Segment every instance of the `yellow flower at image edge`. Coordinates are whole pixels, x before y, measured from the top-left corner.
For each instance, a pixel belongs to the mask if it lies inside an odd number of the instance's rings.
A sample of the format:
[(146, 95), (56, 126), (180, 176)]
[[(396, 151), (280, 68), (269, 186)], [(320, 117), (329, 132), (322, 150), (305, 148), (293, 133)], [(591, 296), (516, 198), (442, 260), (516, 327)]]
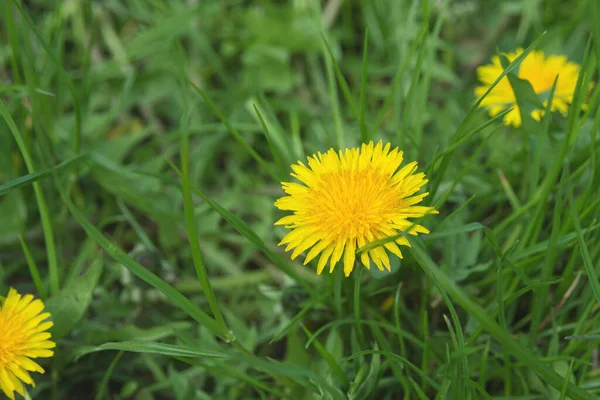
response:
[[(357, 249), (371, 242), (393, 236), (403, 231), (413, 235), (429, 232), (426, 228), (407, 219), (438, 213), (433, 207), (417, 206), (428, 193), (416, 194), (427, 182), (423, 173), (415, 173), (418, 163), (412, 162), (399, 169), (404, 154), (396, 148), (390, 151), (390, 144), (383, 146), (381, 141), (376, 145), (371, 142), (360, 147), (337, 152), (332, 149), (323, 154), (319, 153), (308, 158), (308, 166), (300, 162), (292, 166), (292, 176), (303, 183), (283, 182), (282, 187), (287, 195), (275, 201), (275, 207), (294, 213), (280, 219), (274, 225), (282, 225), (291, 230), (278, 245), (287, 245), (286, 251), (293, 250), (292, 259), (310, 248), (304, 261), (305, 265), (320, 254), (317, 269), (319, 275), (329, 260), (331, 273), (343, 256), (344, 276), (349, 276), (354, 266)], [(398, 245), (411, 246), (405, 236), (360, 254), (361, 262), (369, 269), (371, 259), (380, 270), (390, 270), (390, 262), (386, 249), (402, 259), (402, 254)]]
[(51, 336), (47, 330), (53, 326), (52, 322), (44, 321), (50, 317), (50, 313), (41, 313), (45, 306), (40, 299), (34, 300), (32, 295), (21, 296), (17, 291), (11, 288), (0, 307), (0, 389), (11, 399), (15, 400), (14, 391), (24, 396), (24, 388), (22, 383), (36, 386), (28, 371), (44, 373), (44, 369), (31, 359), (41, 357), (50, 357), (54, 354), (51, 349), (55, 347), (55, 343), (49, 340)]
[[(542, 51), (531, 51), (522, 61), (518, 70), (518, 77), (529, 82), (537, 95), (548, 93), (552, 88), (555, 80), (558, 75), (556, 88), (552, 104), (551, 111), (559, 111), (562, 115), (566, 115), (574, 94), (580, 69), (580, 66), (567, 60), (566, 56), (560, 55), (545, 56)], [(480, 106), (487, 109), (492, 117), (509, 108), (514, 109), (503, 117), (505, 125), (519, 127), (522, 123), (520, 112), (513, 89), (507, 77), (503, 77), (500, 81), (481, 102)], [(492, 56), (491, 64), (481, 66), (477, 68), (478, 79), (483, 84), (475, 88), (475, 96), (481, 97), (504, 70), (499, 56)], [(503, 54), (512, 63), (524, 50), (519, 48), (516, 52)], [(534, 110), (531, 115), (535, 119), (540, 122), (544, 114), (542, 110)], [(547, 100), (542, 103), (547, 107)]]

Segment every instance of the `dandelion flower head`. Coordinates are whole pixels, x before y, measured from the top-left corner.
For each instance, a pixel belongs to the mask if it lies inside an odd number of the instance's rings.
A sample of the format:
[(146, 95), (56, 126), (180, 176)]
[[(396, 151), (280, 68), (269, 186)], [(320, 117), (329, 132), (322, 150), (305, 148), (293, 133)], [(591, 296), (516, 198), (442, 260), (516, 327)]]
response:
[[(415, 173), (418, 163), (412, 162), (399, 169), (404, 154), (396, 148), (390, 151), (390, 144), (383, 145), (381, 141), (376, 145), (372, 142), (359, 147), (337, 152), (332, 149), (323, 154), (319, 153), (308, 158), (308, 166), (301, 162), (292, 165), (292, 176), (302, 183), (283, 182), (282, 187), (287, 195), (274, 202), (277, 208), (294, 213), (280, 219), (274, 225), (282, 225), (291, 230), (278, 245), (287, 245), (286, 252), (293, 249), (292, 260), (309, 249), (304, 261), (305, 265), (320, 254), (316, 272), (320, 275), (328, 261), (330, 273), (343, 256), (344, 274), (349, 277), (355, 264), (356, 250), (374, 241), (390, 237), (403, 232), (413, 235), (430, 232), (425, 227), (408, 220), (437, 212), (434, 208), (418, 205), (428, 193), (416, 194), (428, 182), (423, 173)], [(402, 254), (398, 245), (410, 246), (406, 237), (402, 236), (395, 240), (360, 254), (361, 263), (369, 269), (371, 259), (380, 270), (390, 270), (390, 262), (386, 249), (402, 259)]]
[(52, 336), (47, 330), (53, 326), (52, 322), (46, 321), (50, 316), (49, 312), (42, 313), (44, 306), (41, 300), (35, 298), (31, 295), (22, 296), (15, 290), (11, 288), (3, 302), (0, 297), (0, 388), (10, 399), (15, 400), (15, 391), (24, 397), (24, 388), (23, 383), (36, 386), (29, 373), (30, 371), (44, 373), (44, 369), (31, 359), (41, 357), (50, 357), (54, 354), (51, 349), (55, 347), (55, 343), (49, 340)]
[[(518, 77), (529, 82), (536, 94), (542, 95), (550, 92), (557, 76), (558, 78), (551, 108), (551, 112), (558, 111), (563, 115), (567, 114), (576, 88), (580, 66), (567, 60), (565, 55), (553, 55), (547, 56), (541, 51), (532, 51), (523, 59), (518, 68)], [(504, 125), (518, 127), (522, 123), (519, 109), (513, 89), (508, 78), (504, 76), (482, 101), (479, 107), (485, 107), (492, 117), (509, 108), (514, 108), (504, 116)], [(504, 70), (499, 55), (491, 57), (492, 63), (478, 67), (477, 74), (481, 85), (476, 87), (475, 96), (481, 97)], [(524, 49), (516, 49), (518, 51), (504, 54), (508, 61), (512, 62), (522, 53)], [(541, 109), (532, 111), (532, 117), (539, 122), (545, 113)], [(547, 100), (544, 98), (543, 105), (547, 108)]]

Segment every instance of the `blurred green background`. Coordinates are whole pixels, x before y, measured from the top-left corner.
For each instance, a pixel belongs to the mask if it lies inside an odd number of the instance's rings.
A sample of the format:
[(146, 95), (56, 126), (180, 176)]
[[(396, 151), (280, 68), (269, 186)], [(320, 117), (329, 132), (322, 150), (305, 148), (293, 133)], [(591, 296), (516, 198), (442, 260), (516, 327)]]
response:
[[(0, 296), (12, 286), (43, 298), (55, 321), (56, 354), (30, 393), (34, 399), (477, 399), (594, 399), (600, 385), (597, 346), (599, 284), (595, 278), (600, 248), (598, 225), (599, 154), (596, 139), (600, 119), (595, 91), (584, 114), (578, 108), (567, 118), (557, 116), (534, 132), (507, 128), (481, 110), (472, 110), (477, 68), (497, 52), (535, 45), (549, 54), (563, 54), (596, 77), (600, 8), (596, 0), (450, 1), (369, 0), (289, 1), (178, 0), (32, 1), (6, 0), (0, 3), (0, 64), (2, 121), (0, 125)], [(404, 150), (406, 162), (416, 160), (429, 179), (427, 205), (436, 205), (441, 215), (426, 217), (423, 223), (433, 232), (402, 260), (394, 259), (392, 273), (363, 270), (345, 281), (337, 274), (319, 276), (276, 246), (286, 231), (272, 226), (283, 214), (272, 206), (293, 163), (321, 150), (358, 146), (364, 138), (388, 141)], [(188, 297), (195, 308), (211, 313), (194, 268), (199, 263), (189, 239), (199, 245), (215, 296), (239, 347), (222, 340), (154, 284), (144, 270)], [(188, 153), (193, 206), (185, 216), (179, 169), (185, 162)]]

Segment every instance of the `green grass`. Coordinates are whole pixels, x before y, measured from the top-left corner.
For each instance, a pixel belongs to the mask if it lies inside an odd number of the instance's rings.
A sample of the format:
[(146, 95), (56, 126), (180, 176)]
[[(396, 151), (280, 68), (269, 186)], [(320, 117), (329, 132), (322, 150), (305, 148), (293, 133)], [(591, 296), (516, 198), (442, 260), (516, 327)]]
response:
[[(600, 394), (600, 365), (597, 358), (600, 323), (600, 223), (599, 84), (588, 93), (583, 88), (600, 73), (600, 7), (594, 0), (454, 1), (293, 1), (74, 1), (54, 2), (9, 0), (0, 4), (0, 223), (0, 297), (11, 287), (43, 298), (55, 321), (56, 356), (40, 362), (48, 372), (34, 376), (37, 385), (28, 391), (34, 399), (385, 399), (596, 399)], [(281, 195), (280, 181), (288, 179), (289, 165), (314, 153), (382, 139), (404, 150), (406, 162), (416, 160), (429, 179), (425, 203), (441, 211), (422, 220), (432, 234), (412, 239), (403, 260), (392, 259), (392, 273), (359, 268), (346, 280), (340, 264), (333, 274), (318, 275), (277, 246), (286, 230), (272, 224), (283, 215), (272, 203)], [(477, 68), (498, 51), (511, 51), (518, 47), (562, 54), (583, 67), (569, 116), (548, 113), (542, 122), (527, 119), (521, 129), (509, 128), (477, 107), (473, 93)], [(523, 109), (536, 102), (528, 85), (512, 76), (519, 59), (506, 69)]]

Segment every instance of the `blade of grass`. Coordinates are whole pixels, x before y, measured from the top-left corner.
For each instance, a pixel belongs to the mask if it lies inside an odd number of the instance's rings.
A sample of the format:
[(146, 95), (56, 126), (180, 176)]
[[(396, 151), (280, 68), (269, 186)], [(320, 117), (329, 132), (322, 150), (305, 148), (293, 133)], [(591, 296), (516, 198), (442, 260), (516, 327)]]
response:
[[(264, 93), (260, 93), (257, 97), (257, 101), (253, 98), (249, 99), (246, 103), (256, 104), (256, 106), (262, 114), (263, 120), (269, 131), (270, 138), (275, 148), (279, 150), (279, 153), (282, 164), (287, 165), (298, 159), (294, 157), (293, 140), (294, 133), (291, 129), (287, 129), (283, 127), (281, 122), (277, 115), (272, 102)], [(294, 108), (281, 107), (278, 111), (283, 112), (290, 112), (296, 109)]]
[(425, 172), (427, 176), (438, 161), (442, 159), (467, 142), (473, 137), (477, 134), (481, 132), (486, 128), (490, 126), (495, 125), (495, 122), (500, 121), (507, 114), (513, 110), (511, 109), (507, 109), (495, 116), (486, 121), (467, 133), (459, 139), (449, 144), (443, 151), (439, 153), (435, 156)]
[[(321, 303), (324, 299), (330, 295), (330, 292), (326, 292), (320, 296), (316, 296), (301, 309), (289, 322), (275, 333), (269, 343), (272, 343), (282, 338), (290, 328), (300, 321), (301, 318), (317, 304)], [(312, 334), (307, 344), (305, 345), (307, 349), (309, 345), (314, 339)]]
[(589, 84), (592, 73), (590, 71), (593, 67), (592, 63), (597, 61), (591, 54), (593, 34), (590, 34), (586, 46), (583, 57), (583, 60), (573, 95), (572, 102), (569, 112), (567, 124), (568, 128), (569, 145), (573, 145), (581, 129), (582, 124), (579, 122), (582, 114), (581, 112), (585, 97), (588, 93)]
[[(34, 192), (39, 211), (46, 249), (48, 264), (48, 269), (50, 292), (51, 296), (57, 294), (60, 286), (58, 268), (58, 263), (52, 222), (44, 193), (39, 182), (35, 181), (33, 185)], [(35, 174), (35, 168), (33, 160), (22, 136), (13, 119), (8, 112), (4, 104), (0, 102), (0, 114), (4, 119), (10, 130), (22, 156), (29, 174)]]
[(536, 136), (536, 147), (534, 152), (531, 171), (531, 175), (529, 177), (529, 190), (530, 196), (534, 196), (535, 190), (539, 184), (539, 178), (541, 165), (542, 149), (542, 142), (548, 135), (550, 127), (551, 111), (555, 93), (558, 76), (557, 76), (549, 93), (547, 103), (546, 112), (542, 124), (542, 129), (538, 130), (538, 134)]
[[(566, 165), (561, 176), (560, 184), (553, 213), (550, 235), (548, 242), (548, 248), (545, 254), (544, 264), (540, 276), (540, 280), (547, 281), (551, 280), (557, 257), (557, 248), (556, 244), (561, 225), (561, 215), (563, 211), (563, 199), (560, 193), (563, 193), (565, 178), (567, 174)], [(548, 286), (542, 286), (535, 290), (533, 298), (532, 313), (529, 342), (530, 346), (533, 346), (537, 337), (538, 330), (542, 317), (547, 306)]]
[(577, 240), (583, 261), (584, 268), (588, 277), (589, 283), (597, 303), (600, 304), (600, 284), (596, 270), (584, 238), (576, 207), (576, 203), (573, 197), (572, 187), (568, 189), (569, 202), (569, 208), (577, 236)]
[(322, 41), (326, 52), (325, 56), (326, 62), (331, 64), (334, 68), (338, 83), (354, 117), (358, 122), (360, 119), (360, 115), (358, 111), (353, 98), (352, 93), (334, 56), (331, 48), (324, 33), (321, 32)]
[(181, 165), (181, 185), (183, 198), (184, 214), (186, 228), (196, 274), (213, 315), (220, 328), (221, 333), (221, 337), (232, 339), (233, 335), (228, 328), (221, 311), (219, 303), (213, 290), (211, 284), (206, 267), (203, 254), (199, 244), (194, 204), (192, 198), (192, 192), (189, 174), (190, 165), (189, 158), (190, 152), (189, 135), (189, 131), (186, 127), (190, 116), (190, 109), (188, 105), (182, 117), (181, 124), (183, 131), (181, 137), (180, 149)]
[(114, 350), (141, 353), (164, 355), (168, 356), (210, 358), (227, 358), (231, 356), (222, 350), (208, 349), (204, 349), (197, 347), (167, 344), (150, 341), (143, 341), (131, 340), (133, 341), (115, 342), (111, 342), (96, 346), (85, 346), (75, 350), (73, 358), (78, 359), (88, 354), (101, 351)]
[(477, 222), (473, 222), (461, 226), (453, 227), (449, 229), (443, 230), (438, 230), (434, 233), (427, 236), (427, 240), (431, 240), (454, 235), (462, 233), (466, 233), (476, 231), (484, 228), (484, 226)]
[[(423, 62), (427, 48), (427, 44), (429, 29), (429, 7), (428, 0), (422, 0), (422, 35), (420, 39), (419, 50), (415, 67), (414, 67), (407, 95), (404, 104), (402, 123), (402, 128), (398, 130), (399, 137), (398, 142), (403, 144), (402, 137), (405, 133), (410, 132), (410, 128), (409, 124), (415, 116), (414, 108), (416, 104), (415, 97), (418, 92), (417, 88), (421, 75)], [(420, 136), (415, 139), (416, 147), (420, 147), (421, 143), (421, 138)]]
[(361, 136), (362, 143), (368, 143), (369, 139), (369, 131), (367, 130), (366, 119), (366, 97), (367, 75), (367, 71), (368, 63), (367, 65), (368, 55), (368, 29), (365, 29), (363, 49), (362, 69), (360, 99), (360, 115), (359, 122), (360, 126)]
[(369, 136), (373, 137), (376, 132), (378, 132), (385, 117), (389, 109), (397, 94), (404, 77), (404, 75), (409, 64), (413, 59), (414, 52), (423, 45), (425, 39), (428, 31), (422, 30), (418, 38), (413, 43), (410, 48), (408, 53), (400, 67), (397, 70), (391, 85), (391, 89), (386, 97), (380, 110), (376, 117), (375, 122), (371, 128)]
[(154, 244), (146, 232), (145, 233), (144, 227), (140, 224), (121, 198), (117, 198), (116, 202), (119, 209), (128, 223), (129, 223), (135, 232), (138, 236), (141, 242), (146, 248), (157, 256), (160, 256), (159, 251)]
[(561, 391), (560, 395), (559, 400), (565, 400), (566, 398), (566, 393), (567, 385), (570, 381), (572, 375), (575, 358), (573, 357), (572, 356), (567, 372), (565, 379), (565, 383)]
[(268, 143), (269, 148), (279, 170), (280, 178), (279, 176), (279, 181), (284, 181), (286, 174), (286, 170), (277, 151), (272, 142), (270, 133), (263, 117), (257, 105), (253, 102), (253, 107), (259, 120), (264, 133)]
[[(362, 287), (361, 282), (362, 274), (364, 270), (363, 268), (359, 268), (354, 278), (353, 303), (353, 310), (354, 316), (357, 320), (361, 320), (361, 302), (360, 298), (361, 288)], [(356, 328), (358, 335), (358, 339), (363, 349), (366, 346), (364, 330), (361, 324), (357, 324)]]
[(229, 132), (244, 149), (275, 181), (278, 181), (278, 177), (272, 170), (265, 160), (246, 142), (240, 133), (232, 126), (228, 120), (216, 106), (204, 91), (191, 81), (188, 82), (204, 100), (215, 115), (226, 127)]
[(453, 217), (461, 213), (466, 207), (469, 204), (476, 198), (475, 194), (470, 197), (470, 198), (463, 202), (453, 211), (449, 214), (439, 223), (438, 228), (438, 229), (451, 221)]
[[(548, 185), (548, 191), (543, 192), (544, 196), (535, 197), (538, 201), (538, 205), (535, 210), (533, 216), (527, 225), (527, 229), (522, 236), (522, 246), (525, 247), (532, 243), (535, 243), (540, 233), (548, 206), (546, 199), (552, 189), (552, 185)], [(543, 131), (540, 135), (548, 136), (550, 128), (550, 118), (551, 102), (553, 98), (558, 79), (558, 75), (554, 81), (554, 83), (548, 100), (549, 104), (546, 114), (543, 121)], [(554, 178), (556, 178), (564, 159), (561, 157), (556, 160), (553, 168), (557, 173)], [(565, 149), (568, 144), (568, 139), (565, 139), (563, 149)], [(539, 193), (535, 193), (534, 196), (538, 194)]]
[(54, 173), (56, 173), (78, 164), (86, 160), (88, 155), (87, 153), (82, 153), (63, 162), (49, 169), (42, 172), (37, 172), (28, 174), (0, 185), (0, 196), (9, 193), (10, 191), (18, 188), (38, 181)]
[(22, 236), (19, 236), (20, 243), (28, 265), (31, 276), (37, 291), (40, 297), (44, 302), (47, 298), (47, 292), (34, 259), (32, 257), (28, 247)]
[[(324, 44), (323, 46), (329, 54), (329, 57), (324, 53), (326, 74), (328, 83), (329, 99), (334, 122), (337, 146), (340, 150), (344, 148), (344, 134), (342, 120), (336, 83), (336, 79), (334, 76), (334, 70), (341, 75), (341, 73), (325, 37), (323, 32), (322, 36)], [(357, 120), (359, 120), (359, 117), (356, 112), (356, 107), (353, 102), (349, 104)], [(346, 95), (347, 85), (341, 84), (342, 90)], [(342, 76), (339, 83), (345, 83)], [(347, 100), (351, 99), (347, 94)]]
[(95, 400), (103, 400), (106, 389), (111, 376), (116, 366), (124, 353), (124, 350), (120, 350), (111, 362), (103, 377), (98, 386), (95, 398)]
[(423, 390), (415, 380), (412, 377), (408, 377), (409, 381), (413, 387), (414, 391), (415, 391), (418, 399), (423, 400), (428, 400), (429, 398)]

